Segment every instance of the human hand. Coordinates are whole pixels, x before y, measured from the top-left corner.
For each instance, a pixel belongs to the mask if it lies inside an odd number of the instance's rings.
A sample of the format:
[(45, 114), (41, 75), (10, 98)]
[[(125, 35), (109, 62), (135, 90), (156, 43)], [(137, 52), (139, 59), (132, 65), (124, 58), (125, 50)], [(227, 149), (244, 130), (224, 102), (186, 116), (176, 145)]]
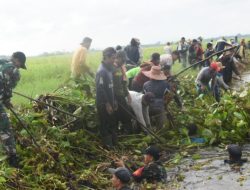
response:
[(107, 110), (108, 114), (112, 114), (113, 113), (113, 109), (111, 105), (109, 104), (111, 103), (106, 103), (106, 112)]
[(122, 160), (117, 160), (116, 162), (115, 160), (115, 165), (118, 167), (125, 167), (124, 161)]

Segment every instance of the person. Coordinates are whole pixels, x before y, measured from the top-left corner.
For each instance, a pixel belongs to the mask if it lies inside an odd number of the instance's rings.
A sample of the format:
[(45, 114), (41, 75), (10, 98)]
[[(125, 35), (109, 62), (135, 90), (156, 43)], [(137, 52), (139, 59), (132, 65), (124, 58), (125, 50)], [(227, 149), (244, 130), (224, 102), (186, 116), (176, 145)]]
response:
[(0, 60), (0, 138), (8, 157), (9, 166), (18, 167), (18, 162), (16, 152), (16, 148), (14, 135), (12, 130), (8, 116), (6, 112), (5, 111), (4, 107), (8, 108), (12, 108), (11, 100), (12, 94), (12, 89), (16, 87), (17, 84), (20, 79), (20, 75), (19, 70), (21, 68), (26, 70), (26, 64), (25, 66), (26, 59), (26, 55), (22, 52), (14, 52), (12, 55), (10, 60)]
[(245, 52), (247, 45), (246, 47), (245, 39), (242, 39), (240, 43), (239, 55), (243, 58), (245, 59), (246, 57)]
[(132, 84), (131, 90), (138, 92), (142, 92), (144, 83), (148, 81), (150, 79), (146, 76), (145, 76), (143, 72), (145, 71), (149, 71), (153, 65), (159, 65), (160, 63), (160, 54), (158, 53), (154, 53), (151, 55), (151, 59), (145, 67), (142, 67), (140, 71), (137, 76), (133, 79)]
[[(200, 94), (205, 93), (205, 94), (211, 91), (212, 91), (213, 95), (218, 103), (220, 100), (220, 96), (218, 86), (216, 79), (217, 74), (220, 70), (220, 69), (219, 65), (215, 62), (212, 62), (210, 66), (211, 67), (204, 67), (204, 68), (200, 70), (195, 81), (197, 89), (197, 92)], [(212, 82), (211, 83), (211, 84), (208, 83)]]
[(112, 184), (112, 186), (117, 190), (133, 190), (128, 186), (130, 185), (128, 185), (132, 177), (131, 174), (127, 168), (123, 167), (120, 167), (116, 169), (110, 168), (109, 167), (108, 172), (112, 174), (112, 180), (111, 178)]
[(129, 134), (133, 133), (132, 132), (132, 126), (130, 113), (130, 109), (129, 104), (131, 104), (131, 97), (127, 87), (126, 68), (125, 69), (126, 58), (126, 54), (125, 52), (121, 50), (117, 52), (115, 62), (115, 69), (113, 74), (114, 90), (114, 95), (118, 105), (117, 106), (117, 110), (115, 111), (115, 115), (117, 122), (118, 125), (119, 121), (122, 123), (122, 130), (124, 130)]
[(143, 125), (144, 127), (151, 128), (151, 125), (149, 115), (149, 105), (153, 102), (154, 98), (155, 97), (153, 93), (148, 92), (144, 94), (133, 91), (129, 91), (131, 98), (131, 103), (130, 105), (133, 110), (134, 113), (140, 125)]
[(171, 43), (169, 42), (167, 42), (165, 46), (163, 48), (165, 52), (165, 54), (171, 54), (172, 52)]
[[(214, 53), (215, 53), (214, 49), (213, 48), (213, 44), (210, 42), (207, 43), (207, 48), (204, 55), (205, 57), (206, 58), (207, 58), (213, 54)], [(209, 67), (212, 61), (212, 58), (208, 59), (205, 63), (205, 67)]]
[(250, 49), (250, 39), (247, 44), (247, 48)]
[(71, 77), (75, 79), (77, 82), (81, 77), (85, 77), (86, 74), (88, 74), (92, 77), (94, 77), (94, 75), (87, 63), (87, 57), (88, 49), (90, 48), (92, 41), (92, 39), (86, 36), (80, 44), (81, 46), (74, 52), (71, 64)]
[(143, 57), (142, 56), (142, 49), (140, 47), (140, 43), (139, 39), (136, 38), (132, 38), (130, 44), (131, 45), (126, 46), (124, 50), (126, 53), (128, 60), (127, 59), (127, 64), (129, 64), (133, 66), (137, 66), (140, 65), (141, 62)]
[[(166, 183), (167, 175), (167, 173), (164, 167), (160, 161), (160, 153), (159, 149), (155, 146), (150, 146), (144, 150), (144, 166), (138, 169), (132, 173), (132, 176), (135, 181), (139, 183), (145, 181), (149, 183), (155, 183), (159, 182)], [(120, 160), (115, 163), (119, 166), (124, 167), (125, 167), (124, 161), (122, 160)]]
[(188, 56), (188, 60), (190, 65), (194, 64), (196, 61), (197, 56), (196, 53), (196, 49), (198, 42), (196, 39), (193, 39), (191, 45), (189, 47), (188, 52), (189, 52)]
[(131, 91), (132, 87), (132, 82), (135, 77), (141, 72), (139, 71), (146, 69), (146, 70), (151, 68), (151, 64), (152, 64), (151, 62), (147, 62), (145, 61), (144, 63), (137, 67), (135, 67), (127, 71), (126, 72), (126, 76), (128, 79), (128, 87)]
[(234, 51), (232, 50), (224, 53), (219, 59), (219, 60), (225, 68), (223, 69), (222, 73), (224, 82), (228, 85), (231, 83), (232, 79), (233, 71), (240, 79), (240, 73), (236, 66), (237, 62), (238, 62), (236, 58), (232, 55), (234, 55)]
[(153, 93), (155, 97), (154, 100), (154, 102), (150, 104), (149, 109), (150, 116), (153, 116), (157, 122), (156, 121), (156, 125), (157, 129), (161, 129), (163, 126), (166, 119), (165, 113), (164, 102), (164, 96), (169, 87), (165, 80), (167, 79), (167, 78), (161, 70), (161, 67), (159, 66), (152, 66), (151, 70), (150, 71), (146, 71), (145, 70), (144, 75), (151, 79), (143, 85), (143, 91), (144, 93), (149, 92)]
[[(195, 50), (196, 48), (196, 60), (194, 61), (198, 62), (204, 59), (203, 58), (204, 51), (202, 47), (201, 41), (199, 41), (196, 45)], [(200, 64), (199, 65), (200, 70), (202, 66), (205, 66), (203, 64), (205, 63), (202, 63)], [(193, 67), (196, 68), (196, 67), (197, 66)]]
[(183, 67), (185, 68), (187, 65), (187, 58), (188, 44), (186, 42), (185, 37), (182, 37), (180, 43), (178, 45), (177, 49), (180, 55), (180, 59)]
[(242, 156), (242, 150), (240, 146), (235, 144), (231, 144), (227, 146), (226, 145), (226, 150), (227, 150), (229, 154), (229, 158), (228, 160), (224, 160), (224, 163), (233, 164), (237, 164), (241, 165), (245, 162), (247, 162), (247, 159), (243, 159), (241, 158)]
[[(232, 47), (232, 45), (226, 41), (227, 40), (223, 37), (217, 41), (215, 47), (215, 51), (218, 52), (224, 50), (226, 46), (228, 46)], [(219, 58), (222, 54), (223, 53), (217, 55)]]
[(115, 100), (113, 86), (113, 74), (114, 64), (113, 66), (116, 56), (116, 51), (113, 47), (109, 47), (103, 50), (103, 57), (102, 62), (98, 69), (96, 76), (96, 101), (97, 111), (99, 119), (100, 124), (99, 129), (101, 138), (103, 143), (108, 147), (112, 147), (117, 144), (117, 138), (115, 120), (114, 115), (114, 111), (115, 111), (117, 106)]
[(197, 130), (198, 132), (198, 128), (196, 124), (192, 123), (190, 125), (189, 123), (186, 127), (188, 131), (188, 135), (189, 137), (190, 143), (195, 143), (199, 144), (201, 143), (205, 143), (206, 141), (204, 138), (200, 137), (198, 137)]
[(180, 56), (178, 51), (176, 50), (174, 51), (170, 54), (162, 54), (160, 57), (160, 64), (163, 68), (164, 65), (167, 65), (172, 66), (175, 62), (175, 61), (180, 59)]

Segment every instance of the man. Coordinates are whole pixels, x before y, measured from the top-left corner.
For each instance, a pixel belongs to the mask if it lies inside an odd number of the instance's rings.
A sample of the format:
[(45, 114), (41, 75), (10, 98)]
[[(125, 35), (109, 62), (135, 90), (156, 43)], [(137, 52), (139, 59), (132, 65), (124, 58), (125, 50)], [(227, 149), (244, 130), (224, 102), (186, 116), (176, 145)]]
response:
[(158, 53), (153, 53), (151, 56), (151, 58), (150, 62), (143, 64), (147, 66), (143, 67), (141, 67), (141, 69), (137, 76), (133, 79), (132, 84), (131, 90), (132, 89), (134, 91), (138, 92), (142, 92), (144, 83), (148, 81), (149, 79), (148, 77), (144, 75), (143, 71), (149, 71), (153, 65), (158, 66), (160, 63), (160, 54)]
[[(227, 40), (223, 37), (217, 41), (215, 47), (215, 51), (218, 52), (224, 50), (226, 46), (228, 46), (232, 47), (232, 45), (226, 41)], [(220, 54), (216, 55), (219, 57), (220, 57), (222, 53)]]
[(160, 57), (160, 62), (161, 66), (167, 65), (171, 66), (176, 62), (174, 61), (179, 60), (180, 56), (178, 51), (176, 50), (174, 51), (170, 54), (162, 54)]
[[(219, 102), (220, 98), (220, 96), (218, 88), (219, 88), (216, 79), (217, 74), (220, 70), (220, 69), (219, 65), (215, 62), (211, 63), (210, 67), (205, 67), (201, 70), (197, 76), (196, 81), (195, 80), (196, 84), (197, 90), (199, 94), (205, 93), (205, 94), (211, 91), (212, 91), (213, 95), (218, 102)], [(209, 84), (211, 81), (211, 85)]]
[(114, 112), (117, 106), (115, 102), (114, 92), (113, 87), (113, 75), (114, 63), (116, 55), (116, 52), (114, 48), (110, 47), (103, 50), (103, 57), (102, 62), (98, 69), (96, 76), (96, 99), (97, 111), (99, 118), (100, 124), (99, 128), (101, 137), (104, 144), (108, 147), (112, 147), (117, 143), (117, 139), (115, 123)]
[[(141, 182), (145, 180), (149, 183), (155, 183), (159, 182), (166, 183), (167, 175), (166, 171), (164, 167), (160, 161), (159, 162), (160, 156), (160, 152), (158, 148), (154, 146), (149, 146), (144, 152), (144, 166), (136, 170), (132, 175), (135, 181), (137, 182)], [(123, 167), (125, 167), (125, 165), (123, 161), (121, 160), (115, 163), (118, 164), (116, 165)]]
[(112, 178), (112, 186), (117, 190), (133, 190), (128, 186), (128, 182), (129, 183), (131, 179), (131, 175), (127, 168), (123, 167), (120, 167), (116, 169), (110, 168), (107, 170), (113, 175)]
[[(214, 52), (215, 54), (215, 52), (213, 48), (213, 44), (210, 42), (207, 43), (207, 48), (205, 52), (205, 58), (207, 58), (213, 54)], [(205, 62), (205, 67), (209, 67), (212, 61), (212, 58), (211, 58)]]
[(146, 82), (143, 87), (143, 91), (144, 93), (149, 92), (154, 94), (155, 98), (154, 97), (154, 102), (150, 104), (149, 109), (150, 116), (152, 116), (154, 117), (156, 121), (157, 129), (161, 129), (163, 126), (166, 119), (165, 113), (164, 102), (164, 96), (169, 87), (169, 86), (165, 80), (167, 79), (167, 78), (161, 70), (161, 67), (159, 66), (152, 66), (151, 70), (149, 71), (145, 71), (144, 74), (146, 76), (151, 79), (149, 80), (151, 81)]
[(152, 93), (146, 93), (144, 94), (133, 91), (130, 91), (131, 100), (131, 104), (130, 105), (133, 110), (136, 117), (139, 123), (145, 127), (151, 128), (151, 125), (149, 117), (149, 107), (150, 103), (152, 103), (154, 99), (154, 94)]
[(92, 41), (92, 39), (88, 37), (85, 37), (81, 43), (79, 48), (74, 52), (71, 65), (71, 75), (74, 79), (78, 80), (82, 77), (86, 77), (85, 76), (86, 73), (93, 77), (94, 75), (91, 71), (89, 66), (87, 64), (87, 53), (89, 48), (90, 48)]
[(117, 122), (117, 124), (122, 123), (122, 130), (124, 130), (129, 134), (133, 133), (132, 132), (132, 126), (130, 112), (130, 108), (128, 104), (132, 103), (131, 102), (131, 97), (128, 90), (127, 86), (126, 67), (125, 69), (126, 58), (126, 54), (125, 52), (121, 50), (117, 52), (115, 62), (115, 70), (113, 75), (114, 87), (114, 94), (118, 104), (118, 108), (115, 114)]
[(0, 60), (0, 138), (4, 148), (8, 156), (8, 161), (10, 165), (14, 167), (18, 167), (18, 165), (16, 153), (15, 141), (13, 133), (10, 124), (7, 114), (4, 109), (4, 105), (7, 108), (11, 108), (13, 107), (10, 101), (10, 100), (12, 96), (12, 90), (17, 84), (17, 83), (20, 79), (20, 75), (19, 70), (20, 68), (25, 69), (26, 69), (25, 63), (26, 61), (26, 57), (24, 53), (22, 52), (15, 52), (12, 56), (10, 61), (6, 60)]
[(135, 38), (132, 38), (130, 44), (131, 45), (126, 46), (124, 50), (126, 52), (128, 60), (127, 59), (127, 63), (133, 66), (137, 66), (140, 65), (140, 64), (142, 60), (142, 49), (140, 47), (140, 43), (139, 39)]
[(191, 45), (189, 46), (188, 53), (189, 51), (188, 60), (190, 65), (194, 64), (196, 61), (197, 57), (196, 52), (197, 54), (196, 49), (198, 42), (196, 39), (193, 39)]
[(184, 37), (182, 37), (180, 43), (178, 45), (177, 49), (180, 55), (181, 62), (184, 68), (187, 66), (187, 58), (188, 44), (186, 42)]
[(172, 43), (168, 42), (167, 41), (166, 46), (164, 46), (165, 55), (166, 54), (171, 54), (172, 52), (171, 44)]

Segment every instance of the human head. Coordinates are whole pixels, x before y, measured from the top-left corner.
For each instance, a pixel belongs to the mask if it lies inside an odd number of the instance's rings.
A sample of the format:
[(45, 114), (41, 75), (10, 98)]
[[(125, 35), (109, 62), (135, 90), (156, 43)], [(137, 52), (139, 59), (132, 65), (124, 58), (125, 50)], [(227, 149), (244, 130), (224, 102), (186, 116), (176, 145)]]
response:
[(103, 50), (103, 63), (110, 65), (113, 65), (114, 61), (115, 61), (116, 53), (115, 49), (113, 47), (109, 47)]
[(116, 51), (122, 50), (122, 46), (118, 45), (117, 45), (115, 49), (116, 49)]
[(118, 66), (120, 67), (121, 66), (124, 64), (125, 64), (126, 60), (126, 53), (125, 52), (120, 50), (121, 51), (117, 51), (116, 55), (115, 62), (117, 65)]
[(132, 47), (133, 46), (139, 46), (140, 44), (140, 40), (136, 38), (132, 38), (130, 43)]
[(207, 45), (207, 49), (211, 50), (213, 48), (213, 44), (210, 42), (208, 42)]
[(146, 92), (142, 97), (142, 104), (144, 105), (148, 105), (154, 101), (155, 95), (151, 92)]
[(131, 175), (127, 168), (121, 167), (120, 167), (116, 169), (110, 168), (107, 170), (113, 175), (112, 179), (112, 183), (113, 187), (117, 189), (122, 187), (130, 182), (131, 178)]
[(219, 72), (221, 69), (218, 64), (217, 62), (213, 62), (210, 64), (210, 68), (212, 72)]
[(199, 42), (195, 39), (193, 39), (192, 42), (193, 45), (195, 45)]
[(11, 60), (16, 67), (18, 68), (27, 69), (25, 64), (26, 60), (26, 57), (24, 53), (22, 52), (14, 52), (11, 57)]
[(150, 146), (145, 150), (144, 155), (144, 163), (147, 164), (153, 161), (158, 161), (160, 157), (160, 152), (158, 148), (154, 146)]
[(169, 42), (165, 43), (169, 46), (172, 44)]
[(182, 37), (181, 40), (182, 43), (186, 42), (185, 41), (185, 37)]
[(180, 56), (178, 50), (176, 50), (172, 52), (172, 57), (174, 63), (175, 61), (180, 59)]
[(156, 66), (160, 64), (160, 54), (158, 53), (153, 53), (151, 56), (151, 62)]
[(192, 123), (192, 124), (187, 125), (188, 133), (189, 136), (193, 136), (197, 134), (197, 129), (198, 129), (196, 125), (197, 124)]
[(162, 68), (162, 70), (166, 77), (170, 76), (171, 74), (171, 67), (172, 66), (168, 65), (165, 64)]
[(81, 43), (81, 45), (87, 48), (88, 50), (90, 48), (92, 41), (92, 39), (88, 37), (85, 37)]
[(242, 152), (241, 148), (240, 146), (235, 144), (230, 144), (232, 145), (228, 145), (227, 148), (226, 148), (229, 154), (229, 159), (232, 161), (239, 161), (241, 160)]

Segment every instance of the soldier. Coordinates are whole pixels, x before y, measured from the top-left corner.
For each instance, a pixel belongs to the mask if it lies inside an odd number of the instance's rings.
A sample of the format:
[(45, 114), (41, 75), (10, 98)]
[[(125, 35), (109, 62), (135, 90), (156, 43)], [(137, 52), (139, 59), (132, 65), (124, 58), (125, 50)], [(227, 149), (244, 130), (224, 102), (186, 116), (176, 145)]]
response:
[(11, 108), (13, 107), (10, 101), (10, 100), (12, 96), (12, 90), (17, 84), (17, 83), (20, 79), (20, 77), (19, 68), (26, 69), (25, 63), (26, 61), (26, 57), (24, 53), (20, 52), (15, 52), (12, 56), (10, 61), (8, 60), (0, 60), (0, 139), (2, 142), (4, 148), (8, 156), (8, 161), (11, 166), (16, 167), (18, 166), (17, 158), (16, 153), (15, 141), (13, 133), (10, 124), (7, 114), (4, 109), (4, 105), (7, 108)]

